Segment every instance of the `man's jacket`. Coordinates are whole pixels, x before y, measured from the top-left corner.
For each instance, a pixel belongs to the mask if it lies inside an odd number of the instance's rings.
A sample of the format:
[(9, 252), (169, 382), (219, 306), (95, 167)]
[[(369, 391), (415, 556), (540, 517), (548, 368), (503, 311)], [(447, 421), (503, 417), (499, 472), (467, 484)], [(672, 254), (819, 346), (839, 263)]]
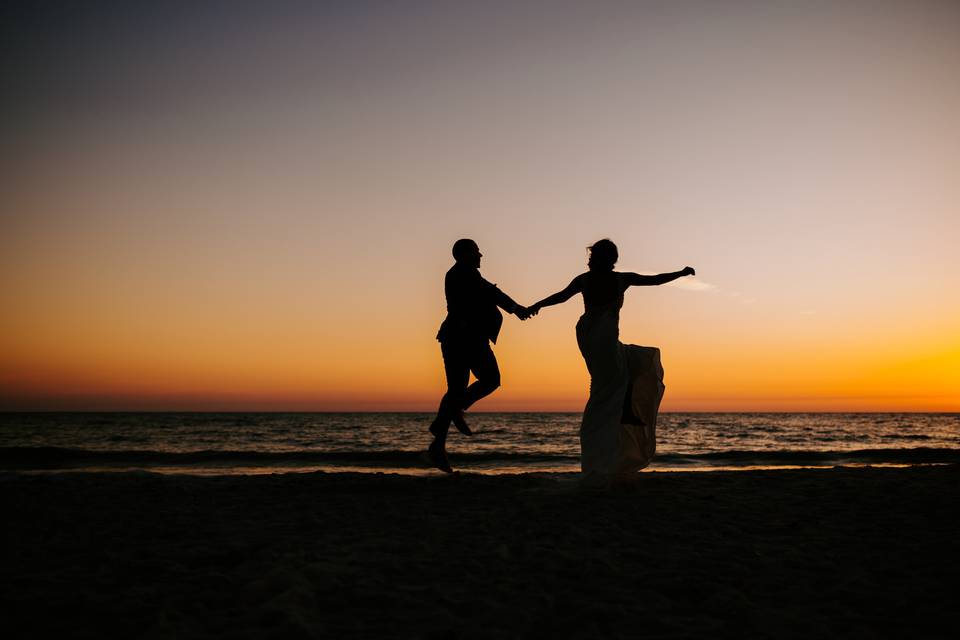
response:
[(477, 268), (456, 264), (445, 274), (445, 293), (447, 305), (447, 316), (441, 325), (436, 338), (441, 342), (463, 341), (468, 342), (481, 340), (496, 343), (503, 319), (498, 307), (512, 313), (517, 309), (517, 303), (504, 293), (494, 284), (484, 279)]

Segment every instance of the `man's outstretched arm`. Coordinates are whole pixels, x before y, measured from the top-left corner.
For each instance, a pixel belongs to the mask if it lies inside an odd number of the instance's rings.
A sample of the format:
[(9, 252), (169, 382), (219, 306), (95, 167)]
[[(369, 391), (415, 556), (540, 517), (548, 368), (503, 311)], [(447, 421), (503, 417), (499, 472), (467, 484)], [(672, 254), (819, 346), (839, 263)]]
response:
[(492, 288), (496, 305), (508, 313), (513, 314), (522, 319), (527, 319), (523, 316), (526, 314), (526, 308), (515, 301), (501, 290), (495, 285), (488, 282), (487, 284)]

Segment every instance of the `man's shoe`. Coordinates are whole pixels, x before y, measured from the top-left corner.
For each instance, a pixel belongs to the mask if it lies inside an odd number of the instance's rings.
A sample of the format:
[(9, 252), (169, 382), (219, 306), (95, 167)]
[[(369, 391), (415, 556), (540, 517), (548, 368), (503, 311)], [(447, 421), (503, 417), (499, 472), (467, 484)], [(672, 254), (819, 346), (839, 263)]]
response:
[(448, 461), (444, 447), (435, 440), (429, 447), (427, 453), (429, 459), (432, 464), (439, 469), (447, 473), (453, 473), (453, 470)]
[(472, 436), (473, 433), (469, 426), (466, 422), (462, 411), (457, 411), (452, 418), (454, 424), (459, 432), (467, 436)]

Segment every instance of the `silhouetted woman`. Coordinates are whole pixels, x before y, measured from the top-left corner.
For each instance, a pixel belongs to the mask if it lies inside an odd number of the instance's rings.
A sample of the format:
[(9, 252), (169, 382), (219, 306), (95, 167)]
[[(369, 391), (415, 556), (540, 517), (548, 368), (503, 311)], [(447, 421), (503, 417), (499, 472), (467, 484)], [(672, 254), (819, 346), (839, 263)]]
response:
[(654, 442), (643, 443), (643, 433), (623, 422), (628, 389), (639, 396), (632, 399), (633, 415), (640, 414), (632, 424), (642, 425), (645, 414), (651, 441), (663, 386), (658, 349), (622, 344), (619, 340), (619, 312), (622, 306), (626, 289), (632, 286), (649, 286), (665, 284), (681, 277), (695, 274), (694, 268), (686, 267), (680, 271), (651, 276), (613, 271), (619, 255), (616, 246), (610, 239), (603, 239), (589, 247), (588, 271), (575, 277), (565, 289), (545, 298), (528, 309), (535, 314), (542, 308), (565, 302), (577, 293), (582, 293), (585, 309), (576, 326), (577, 342), (591, 377), (589, 399), (585, 407), (580, 431), (581, 467), (587, 484), (604, 484), (620, 474), (637, 471), (648, 464), (653, 455)]

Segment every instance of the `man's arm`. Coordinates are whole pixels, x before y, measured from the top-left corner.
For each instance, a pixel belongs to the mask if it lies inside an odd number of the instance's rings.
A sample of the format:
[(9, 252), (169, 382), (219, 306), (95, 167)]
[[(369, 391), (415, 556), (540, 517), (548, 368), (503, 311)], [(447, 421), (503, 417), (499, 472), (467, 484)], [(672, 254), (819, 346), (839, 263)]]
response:
[(624, 273), (625, 279), (627, 286), (655, 286), (664, 284), (688, 275), (695, 275), (695, 270), (689, 266), (680, 271), (665, 273), (654, 275), (643, 275), (635, 273)]
[(508, 313), (514, 314), (519, 316), (521, 311), (525, 309), (497, 287), (492, 284), (494, 291), (494, 298), (497, 305)]
[(526, 309), (526, 308), (519, 304), (495, 285), (484, 278), (480, 275), (480, 281), (485, 289), (486, 288), (494, 303), (508, 313), (520, 316)]

